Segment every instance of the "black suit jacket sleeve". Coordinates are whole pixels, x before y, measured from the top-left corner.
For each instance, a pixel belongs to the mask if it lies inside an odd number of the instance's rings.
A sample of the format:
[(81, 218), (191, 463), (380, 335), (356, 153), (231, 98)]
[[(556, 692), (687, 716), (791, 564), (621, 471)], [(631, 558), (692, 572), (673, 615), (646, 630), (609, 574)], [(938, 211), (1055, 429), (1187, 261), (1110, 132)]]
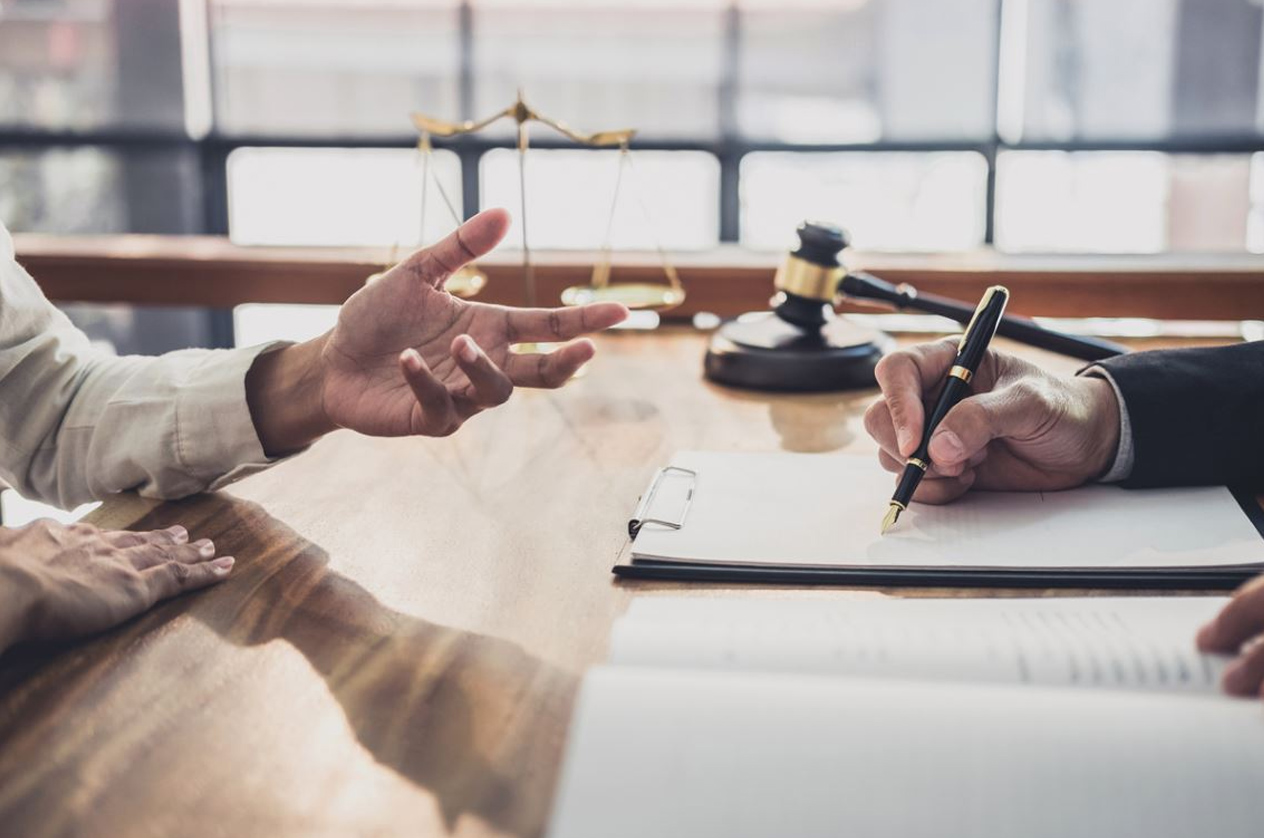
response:
[(1132, 475), (1122, 485), (1136, 487), (1219, 484), (1264, 488), (1264, 340), (1221, 347), (1149, 351), (1116, 357), (1099, 363), (1113, 378), (1128, 409), (1134, 448)]

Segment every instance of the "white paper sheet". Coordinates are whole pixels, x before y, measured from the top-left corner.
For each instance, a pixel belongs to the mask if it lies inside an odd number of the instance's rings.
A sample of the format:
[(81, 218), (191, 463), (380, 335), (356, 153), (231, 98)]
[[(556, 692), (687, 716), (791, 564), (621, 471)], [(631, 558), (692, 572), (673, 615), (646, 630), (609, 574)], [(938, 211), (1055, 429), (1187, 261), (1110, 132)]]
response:
[(1229, 657), (1199, 654), (1194, 639), (1197, 631), (1229, 601), (1226, 597), (1124, 597), (920, 600), (828, 600), (680, 597), (639, 597), (613, 627), (609, 660), (612, 665), (709, 670), (742, 670), (917, 680), (1018, 684), (1196, 693), (1219, 696), (1219, 680)]
[(888, 681), (602, 666), (585, 678), (549, 834), (554, 838), (728, 838), (879, 836), (907, 838), (1057, 838), (1098, 835), (1119, 838), (1258, 837), (1264, 817), (1264, 714), (1257, 701), (1091, 690), (928, 683), (923, 689)]
[[(633, 557), (697, 562), (817, 566), (1009, 568), (1163, 568), (1227, 566), (1264, 563), (1264, 541), (1227, 489), (1217, 487), (1133, 491), (1103, 484), (1055, 493), (971, 493), (952, 505), (934, 507), (915, 503), (885, 537), (878, 529), (896, 480), (871, 458), (838, 455), (681, 452), (671, 463), (698, 471), (691, 505), (680, 531), (647, 523), (633, 543)], [(673, 476), (662, 483), (648, 514), (674, 521), (691, 481)]]

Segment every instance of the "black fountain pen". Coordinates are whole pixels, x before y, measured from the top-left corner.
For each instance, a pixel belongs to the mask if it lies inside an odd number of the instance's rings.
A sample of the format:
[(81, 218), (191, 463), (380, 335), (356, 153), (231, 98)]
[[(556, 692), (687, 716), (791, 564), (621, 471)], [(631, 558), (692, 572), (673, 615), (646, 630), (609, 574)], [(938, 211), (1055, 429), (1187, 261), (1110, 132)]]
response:
[(1008, 289), (1000, 285), (989, 287), (980, 301), (958, 345), (958, 352), (937, 402), (926, 421), (920, 444), (908, 460), (882, 523), (881, 531), (884, 535), (896, 522), (909, 503), (930, 465), (928, 450), (931, 438), (941, 421), (954, 406), (970, 393), (970, 382), (982, 361), (1000, 322), (1009, 297)]

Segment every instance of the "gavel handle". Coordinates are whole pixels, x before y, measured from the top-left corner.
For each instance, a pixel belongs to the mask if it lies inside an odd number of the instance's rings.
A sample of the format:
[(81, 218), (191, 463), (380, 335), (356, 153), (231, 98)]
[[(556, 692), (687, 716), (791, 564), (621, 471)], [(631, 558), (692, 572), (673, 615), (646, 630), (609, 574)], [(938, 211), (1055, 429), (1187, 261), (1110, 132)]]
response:
[[(848, 273), (841, 282), (840, 289), (845, 297), (882, 301), (899, 310), (909, 309), (944, 316), (965, 325), (969, 322), (975, 307), (945, 297), (920, 293), (908, 284), (894, 285), (865, 272)], [(1088, 361), (1095, 361), (1128, 353), (1128, 349), (1121, 345), (1097, 338), (1072, 335), (1047, 329), (1029, 318), (1007, 314), (1000, 321), (997, 334), (1038, 348)]]

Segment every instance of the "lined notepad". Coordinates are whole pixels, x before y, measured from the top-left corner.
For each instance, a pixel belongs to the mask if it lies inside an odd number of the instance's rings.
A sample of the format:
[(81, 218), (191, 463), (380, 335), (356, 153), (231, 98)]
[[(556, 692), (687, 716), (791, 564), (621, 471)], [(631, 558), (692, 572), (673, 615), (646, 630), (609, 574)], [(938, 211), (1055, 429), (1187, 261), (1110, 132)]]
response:
[(1258, 701), (1226, 698), (1214, 686), (1225, 660), (1196, 653), (1193, 633), (1225, 600), (1095, 599), (1079, 600), (848, 602), (667, 600), (638, 603), (616, 626), (609, 663), (587, 675), (578, 703), (550, 831), (552, 838), (718, 838), (876, 836), (907, 838), (1057, 838), (1086, 835), (1157, 838), (1258, 836), (1264, 815), (1264, 710)]
[(837, 455), (682, 452), (671, 463), (697, 472), (694, 478), (674, 474), (660, 481), (650, 513), (671, 521), (685, 509), (680, 530), (646, 523), (632, 545), (633, 560), (769, 566), (1000, 569), (1104, 569), (1264, 567), (1264, 540), (1227, 488), (1220, 487), (1144, 490), (1095, 485), (1062, 492), (1028, 493), (972, 492), (953, 504), (937, 507), (914, 503), (888, 535), (879, 536), (879, 524), (894, 486), (894, 477), (881, 469), (873, 458)]

